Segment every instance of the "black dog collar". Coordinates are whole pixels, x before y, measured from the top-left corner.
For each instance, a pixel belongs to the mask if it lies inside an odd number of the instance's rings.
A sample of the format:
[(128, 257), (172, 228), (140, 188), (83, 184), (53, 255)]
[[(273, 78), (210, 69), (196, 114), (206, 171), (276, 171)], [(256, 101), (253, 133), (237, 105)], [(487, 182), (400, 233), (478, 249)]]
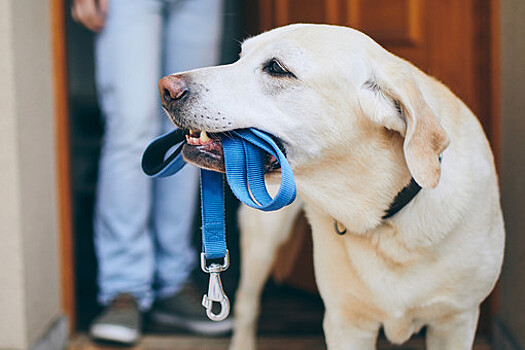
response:
[[(382, 217), (383, 220), (390, 218), (404, 208), (407, 204), (411, 202), (416, 195), (421, 191), (421, 187), (412, 177), (410, 183), (401, 190), (396, 196), (385, 213)], [(337, 234), (342, 235), (347, 232), (345, 227), (343, 231), (339, 230), (339, 225), (338, 221), (334, 219), (334, 227)], [(439, 157), (439, 162), (442, 162), (443, 155), (441, 154)]]
[[(421, 187), (412, 177), (410, 183), (401, 190), (396, 196), (385, 213), (382, 217), (383, 220), (390, 218), (404, 208), (407, 204), (411, 202), (416, 195), (421, 191)], [(347, 232), (346, 228), (340, 231), (340, 226), (337, 220), (334, 219), (334, 227), (336, 234), (343, 235)]]
[(412, 178), (409, 184), (400, 191), (396, 196), (386, 212), (381, 219), (387, 219), (393, 216), (406, 206), (419, 192), (421, 190), (421, 186)]

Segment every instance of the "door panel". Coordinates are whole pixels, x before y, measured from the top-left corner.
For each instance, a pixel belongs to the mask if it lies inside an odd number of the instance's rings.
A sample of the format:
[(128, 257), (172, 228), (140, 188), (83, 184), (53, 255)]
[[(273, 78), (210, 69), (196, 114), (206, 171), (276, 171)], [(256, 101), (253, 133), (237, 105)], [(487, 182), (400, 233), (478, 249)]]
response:
[(365, 32), (372, 37), (386, 44), (416, 45), (421, 42), (422, 36), (422, 2), (419, 0), (377, 0), (367, 1), (362, 0), (355, 1), (357, 5), (355, 9), (357, 13), (354, 26)]
[(492, 140), (491, 119), (496, 117), (491, 115), (493, 96), (488, 95), (493, 79), (491, 75), (492, 65), (490, 58), (491, 49), (490, 20), (490, 2), (474, 0), (442, 0), (438, 1), (420, 0), (320, 0), (313, 1), (297, 0), (260, 0), (257, 6), (248, 6), (249, 16), (255, 25), (250, 28), (253, 34), (288, 24), (297, 22), (326, 23), (349, 26), (362, 31), (370, 36), (388, 50), (410, 61), (421, 69), (442, 81), (466, 103), (479, 118), (488, 135)]

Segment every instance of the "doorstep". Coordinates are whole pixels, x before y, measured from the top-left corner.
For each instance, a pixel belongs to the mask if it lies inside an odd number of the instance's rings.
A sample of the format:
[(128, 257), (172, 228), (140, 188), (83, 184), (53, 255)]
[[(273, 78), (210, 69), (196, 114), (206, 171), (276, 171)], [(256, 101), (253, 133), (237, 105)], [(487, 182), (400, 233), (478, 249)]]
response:
[[(67, 350), (121, 350), (125, 349), (134, 350), (227, 350), (230, 339), (226, 337), (218, 338), (214, 338), (182, 335), (147, 335), (143, 337), (140, 343), (133, 347), (119, 347), (108, 345), (101, 345), (92, 343), (86, 335), (81, 334), (72, 337)], [(258, 339), (258, 350), (322, 350), (326, 349), (323, 336), (260, 336)], [(402, 346), (396, 346), (389, 344), (386, 340), (380, 339), (378, 346), (378, 350), (424, 350), (424, 339), (420, 337), (411, 340)], [(490, 350), (489, 343), (483, 338), (477, 340), (473, 350)]]

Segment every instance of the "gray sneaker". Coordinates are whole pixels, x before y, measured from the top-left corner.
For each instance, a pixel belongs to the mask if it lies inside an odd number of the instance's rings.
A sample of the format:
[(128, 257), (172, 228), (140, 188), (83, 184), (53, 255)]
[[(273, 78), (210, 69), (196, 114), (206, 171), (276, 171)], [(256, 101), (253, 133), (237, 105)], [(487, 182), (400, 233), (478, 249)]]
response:
[(98, 317), (92, 322), (89, 333), (92, 338), (96, 340), (115, 342), (130, 345), (135, 343), (140, 339), (141, 325), (141, 316), (136, 299), (130, 294), (123, 293), (118, 295)]
[(221, 335), (230, 332), (233, 326), (233, 321), (231, 317), (219, 322), (212, 321), (207, 317), (205, 308), (201, 304), (202, 296), (203, 292), (199, 291), (192, 285), (188, 283), (182, 287), (182, 289), (173, 295), (164, 299), (156, 300), (150, 313), (150, 319), (154, 328), (166, 330), (185, 330), (196, 334), (212, 336)]

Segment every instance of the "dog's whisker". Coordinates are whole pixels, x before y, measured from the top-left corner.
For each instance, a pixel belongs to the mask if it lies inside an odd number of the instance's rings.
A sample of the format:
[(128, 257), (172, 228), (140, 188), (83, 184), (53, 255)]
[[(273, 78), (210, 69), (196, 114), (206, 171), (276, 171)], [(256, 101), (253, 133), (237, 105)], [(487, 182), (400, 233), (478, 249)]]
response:
[(233, 139), (233, 135), (232, 135), (231, 131), (226, 131), (222, 133), (224, 134), (223, 135), (228, 138), (231, 139)]

